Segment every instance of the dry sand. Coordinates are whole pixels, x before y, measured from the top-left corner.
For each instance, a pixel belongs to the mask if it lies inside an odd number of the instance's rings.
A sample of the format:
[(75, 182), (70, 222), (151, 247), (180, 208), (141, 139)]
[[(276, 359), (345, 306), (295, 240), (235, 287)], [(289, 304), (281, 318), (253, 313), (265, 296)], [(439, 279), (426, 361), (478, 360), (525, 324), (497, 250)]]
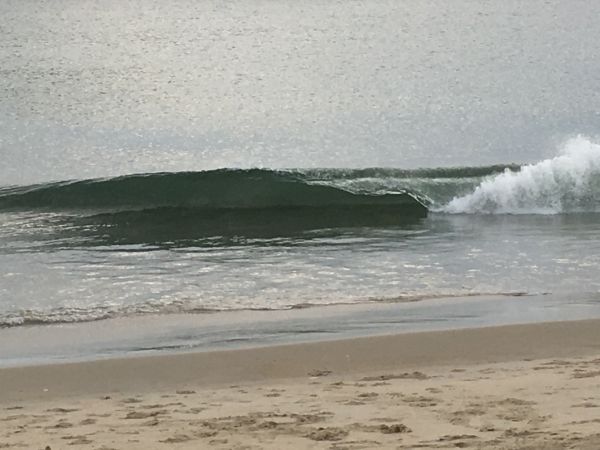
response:
[(55, 449), (72, 448), (109, 449), (276, 449), (475, 448), (600, 449), (600, 320), (590, 320), (409, 334), (241, 350), (112, 360), (0, 370), (0, 448)]

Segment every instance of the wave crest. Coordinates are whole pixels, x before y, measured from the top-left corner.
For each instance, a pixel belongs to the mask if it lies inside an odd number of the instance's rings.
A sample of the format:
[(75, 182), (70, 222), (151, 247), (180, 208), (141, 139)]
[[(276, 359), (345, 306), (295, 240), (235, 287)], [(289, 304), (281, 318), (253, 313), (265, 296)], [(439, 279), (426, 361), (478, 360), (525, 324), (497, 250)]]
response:
[(452, 213), (515, 214), (554, 214), (576, 212), (600, 212), (600, 146), (587, 138), (578, 136), (565, 144), (561, 155), (533, 164), (523, 166), (517, 171), (506, 169), (503, 173), (484, 180), (472, 193), (452, 199), (449, 203), (440, 209), (441, 212)]

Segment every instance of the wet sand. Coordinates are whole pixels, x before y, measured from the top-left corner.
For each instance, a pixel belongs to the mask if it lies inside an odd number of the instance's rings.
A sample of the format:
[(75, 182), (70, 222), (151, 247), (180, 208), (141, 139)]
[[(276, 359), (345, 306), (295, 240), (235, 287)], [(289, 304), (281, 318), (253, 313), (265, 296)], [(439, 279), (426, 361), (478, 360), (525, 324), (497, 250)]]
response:
[(0, 448), (64, 448), (70, 445), (93, 449), (302, 448), (345, 449), (374, 448), (599, 448), (600, 442), (600, 319), (406, 334), (258, 348), (0, 369)]

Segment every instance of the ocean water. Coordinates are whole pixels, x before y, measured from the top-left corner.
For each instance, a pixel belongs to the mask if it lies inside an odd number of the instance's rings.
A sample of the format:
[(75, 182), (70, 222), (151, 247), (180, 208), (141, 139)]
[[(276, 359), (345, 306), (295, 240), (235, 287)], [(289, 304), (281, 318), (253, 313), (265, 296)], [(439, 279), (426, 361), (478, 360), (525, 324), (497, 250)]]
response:
[(441, 296), (600, 292), (600, 237), (597, 226), (600, 215), (600, 147), (580, 137), (568, 143), (561, 156), (522, 167), (490, 167), (410, 170), (388, 169), (343, 170), (337, 169), (278, 171), (264, 169), (146, 174), (94, 180), (49, 183), (0, 189), (2, 284), (0, 288), (0, 325), (7, 326), (82, 321), (146, 314), (193, 313), (247, 309), (286, 309), (339, 303), (402, 302)]
[[(428, 1), (302, 2), (147, 0), (94, 2), (59, 0), (22, 2), (11, 0), (0, 3), (0, 337), (42, 326), (47, 330), (90, 322), (158, 317), (177, 329), (174, 318), (242, 312), (252, 324), (252, 312), (287, 311), (298, 314), (312, 306), (409, 304), (444, 298), (444, 318), (453, 304), (478, 310), (464, 298), (511, 299), (511, 322), (518, 321), (520, 303), (525, 322), (548, 316), (528, 310), (528, 299), (566, 313), (575, 298), (583, 301), (586, 317), (600, 313), (590, 306), (600, 299), (600, 94), (600, 32), (595, 22), (600, 6), (595, 1), (457, 2)], [(503, 315), (499, 306), (486, 310), (486, 325)]]

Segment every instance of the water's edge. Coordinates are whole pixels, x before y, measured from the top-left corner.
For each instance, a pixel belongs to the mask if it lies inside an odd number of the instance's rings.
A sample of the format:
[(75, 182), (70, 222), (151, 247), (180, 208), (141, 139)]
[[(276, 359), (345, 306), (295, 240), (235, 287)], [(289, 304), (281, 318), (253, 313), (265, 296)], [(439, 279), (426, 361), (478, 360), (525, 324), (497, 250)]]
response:
[(205, 351), (266, 346), (289, 343), (308, 342), (399, 333), (484, 327), (502, 325), (600, 318), (600, 296), (596, 293), (575, 293), (567, 295), (494, 296), (428, 299), (417, 303), (341, 305), (290, 311), (244, 311), (198, 315), (150, 316), (112, 319), (98, 322), (0, 329), (0, 338), (5, 345), (0, 350), (0, 367), (22, 366), (168, 353)]

